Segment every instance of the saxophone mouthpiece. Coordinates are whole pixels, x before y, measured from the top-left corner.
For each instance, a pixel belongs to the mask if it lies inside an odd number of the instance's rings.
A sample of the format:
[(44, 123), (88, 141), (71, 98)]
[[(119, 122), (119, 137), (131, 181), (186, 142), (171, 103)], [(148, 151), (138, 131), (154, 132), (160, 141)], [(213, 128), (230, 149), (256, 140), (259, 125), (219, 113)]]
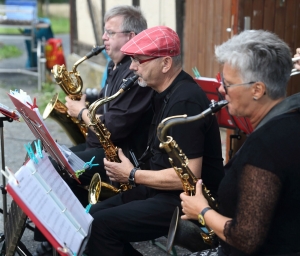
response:
[(96, 56), (97, 55), (105, 49), (105, 45), (100, 45), (102, 46), (96, 46), (86, 55), (86, 59), (88, 59), (92, 57), (92, 56)]
[(228, 101), (226, 100), (222, 100), (217, 102), (213, 100), (212, 100), (210, 105), (209, 106), (211, 110), (211, 111), (213, 114), (217, 112), (227, 105), (228, 103)]
[(120, 88), (121, 89), (124, 91), (126, 91), (130, 89), (134, 84), (136, 80), (137, 80), (139, 76), (135, 75), (131, 77), (129, 77), (129, 78), (125, 80), (124, 78), (123, 82), (124, 81)]

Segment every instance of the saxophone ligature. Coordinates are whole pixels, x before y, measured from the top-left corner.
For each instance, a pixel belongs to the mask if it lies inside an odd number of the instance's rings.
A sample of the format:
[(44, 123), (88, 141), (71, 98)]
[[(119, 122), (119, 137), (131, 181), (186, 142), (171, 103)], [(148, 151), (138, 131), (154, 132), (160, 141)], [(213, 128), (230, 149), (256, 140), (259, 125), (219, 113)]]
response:
[[(88, 125), (95, 133), (101, 144), (104, 150), (105, 156), (108, 161), (121, 163), (118, 154), (118, 149), (113, 143), (110, 138), (111, 134), (107, 129), (103, 123), (101, 122), (100, 118), (96, 116), (97, 109), (101, 106), (109, 102), (117, 97), (121, 94), (129, 90), (134, 84), (138, 77), (139, 76), (135, 75), (125, 80), (124, 80), (119, 90), (114, 94), (112, 96), (100, 99), (91, 104), (88, 110), (88, 115), (90, 122)], [(120, 184), (120, 188), (117, 188), (107, 183), (101, 181), (101, 176), (97, 173), (92, 177), (89, 188), (89, 192), (88, 196), (89, 198), (89, 202), (92, 204), (105, 199), (123, 191), (133, 188), (129, 184), (123, 183)], [(101, 193), (101, 199), (100, 196), (100, 191)]]
[[(191, 196), (195, 195), (196, 191), (195, 190), (198, 179), (193, 173), (188, 166), (188, 159), (179, 147), (175, 140), (170, 136), (166, 135), (169, 128), (175, 125), (182, 124), (199, 120), (211, 114), (214, 114), (227, 105), (229, 103), (225, 100), (217, 102), (212, 100), (208, 109), (197, 115), (189, 117), (186, 115), (181, 115), (169, 117), (162, 120), (157, 129), (157, 135), (160, 142), (160, 148), (165, 149), (169, 156), (169, 161), (182, 183), (184, 192)], [(201, 228), (190, 221), (179, 221), (180, 217), (178, 207), (174, 212), (169, 230), (167, 244), (167, 250), (170, 251), (175, 243), (192, 251), (200, 251), (215, 246), (215, 234), (208, 226)], [(202, 191), (211, 208), (217, 210), (218, 206), (215, 199), (205, 185), (202, 182)], [(204, 242), (204, 244), (201, 244), (199, 234)], [(195, 239), (199, 241), (195, 244)]]
[[(58, 100), (58, 94), (55, 94), (47, 105), (43, 114), (43, 119), (50, 117), (56, 121), (65, 131), (68, 136), (74, 145), (80, 144), (85, 142), (86, 135), (88, 130), (86, 126), (82, 123), (75, 117), (69, 116), (67, 112), (68, 110), (66, 106), (62, 102)], [(82, 62), (98, 54), (105, 49), (105, 45), (94, 47), (88, 54), (77, 61), (73, 66), (72, 71), (68, 72), (64, 64), (62, 65), (54, 65), (51, 71), (57, 84), (60, 86), (65, 93), (67, 95), (73, 100), (80, 100), (82, 95), (83, 83), (77, 68)]]

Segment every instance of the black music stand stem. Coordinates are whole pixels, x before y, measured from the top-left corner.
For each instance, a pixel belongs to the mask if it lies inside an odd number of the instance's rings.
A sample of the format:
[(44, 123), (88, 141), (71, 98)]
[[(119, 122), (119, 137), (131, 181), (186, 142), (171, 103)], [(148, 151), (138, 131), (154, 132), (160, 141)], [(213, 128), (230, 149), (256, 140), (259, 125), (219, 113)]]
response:
[[(0, 118), (0, 128), (1, 148), (1, 154), (2, 170), (5, 170), (5, 163), (4, 142), (4, 121), (12, 122), (14, 119), (10, 117), (5, 115), (1, 112), (4, 116)], [(7, 210), (7, 192), (5, 188), (6, 186), (6, 182), (5, 177), (2, 173), (2, 185), (0, 185), (1, 191), (2, 191), (3, 209), (0, 208), (0, 210), (3, 215), (3, 229), (5, 232), (5, 226), (7, 222), (8, 213)], [(19, 240), (15, 250), (17, 251), (19, 255), (27, 256), (31, 255), (24, 244), (20, 241)], [(6, 247), (5, 243), (5, 241), (1, 250), (0, 255), (6, 255), (6, 249), (3, 249)], [(2, 242), (6, 240), (5, 235), (6, 234), (2, 233), (0, 235), (0, 242)]]
[[(1, 154), (2, 170), (5, 170), (5, 163), (4, 144), (4, 121), (12, 122), (13, 120), (13, 118), (6, 116), (2, 116), (4, 117), (0, 117), (0, 124), (1, 142)], [(3, 219), (4, 227), (7, 219), (7, 192), (5, 188), (6, 186), (6, 182), (5, 177), (6, 176), (2, 175), (2, 183), (1, 187), (3, 204), (3, 210), (2, 208), (3, 214)]]

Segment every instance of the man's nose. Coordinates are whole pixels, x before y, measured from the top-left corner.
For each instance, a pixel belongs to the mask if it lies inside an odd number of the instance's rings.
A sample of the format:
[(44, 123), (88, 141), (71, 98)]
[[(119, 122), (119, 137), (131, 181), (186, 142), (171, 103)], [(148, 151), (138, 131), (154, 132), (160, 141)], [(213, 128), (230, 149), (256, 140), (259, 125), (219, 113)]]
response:
[(130, 66), (129, 69), (131, 70), (135, 70), (136, 71), (138, 67), (138, 65), (133, 61), (132, 61)]
[(102, 36), (103, 41), (104, 40), (108, 40), (109, 38), (106, 32), (104, 32)]

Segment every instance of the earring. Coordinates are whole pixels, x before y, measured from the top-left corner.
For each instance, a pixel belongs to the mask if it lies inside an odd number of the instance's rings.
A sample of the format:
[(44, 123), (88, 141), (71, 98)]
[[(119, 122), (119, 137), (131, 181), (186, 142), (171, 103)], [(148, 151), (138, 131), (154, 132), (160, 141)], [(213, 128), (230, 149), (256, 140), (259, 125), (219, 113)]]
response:
[(254, 98), (252, 99), (256, 101), (257, 99), (257, 97), (252, 97)]

